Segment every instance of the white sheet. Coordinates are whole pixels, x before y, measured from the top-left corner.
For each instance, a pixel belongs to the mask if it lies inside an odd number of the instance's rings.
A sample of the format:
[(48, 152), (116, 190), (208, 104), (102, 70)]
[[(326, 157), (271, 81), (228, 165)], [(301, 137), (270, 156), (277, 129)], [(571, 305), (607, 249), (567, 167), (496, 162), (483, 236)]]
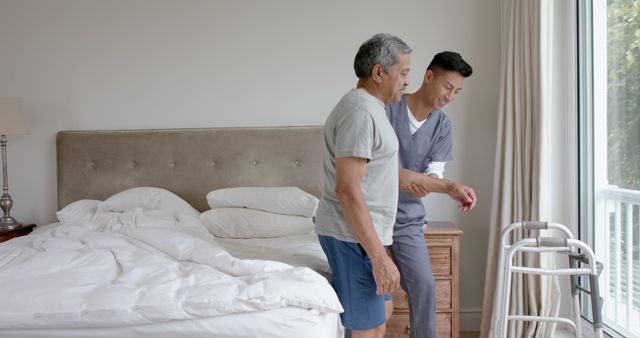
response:
[(0, 244), (0, 327), (7, 329), (27, 328), (54, 329), (105, 327), (117, 328), (124, 326), (163, 323), (221, 316), (226, 319), (230, 314), (270, 310), (291, 307), (336, 315), (342, 309), (333, 290), (326, 280), (309, 268), (262, 260), (242, 260), (234, 257), (209, 238), (206, 230), (196, 217), (175, 218), (156, 210), (133, 209), (122, 213), (97, 213), (92, 221), (76, 220)]
[(330, 279), (330, 268), (328, 264), (326, 256), (322, 250), (316, 233), (310, 233), (308, 234), (269, 238), (236, 239), (220, 238), (216, 237), (215, 241), (225, 248), (234, 256), (243, 259), (254, 259), (258, 258), (283, 262), (296, 267), (308, 267)]
[(222, 316), (187, 320), (182, 320), (142, 325), (108, 328), (55, 329), (35, 330), (31, 329), (15, 330), (0, 330), (0, 337), (5, 338), (121, 338), (247, 338), (273, 338), (294, 337), (317, 338), (336, 338), (343, 337), (343, 328), (340, 324), (339, 314), (333, 313), (320, 313), (314, 310), (306, 310), (298, 308), (289, 307), (272, 310), (247, 313), (241, 313)]

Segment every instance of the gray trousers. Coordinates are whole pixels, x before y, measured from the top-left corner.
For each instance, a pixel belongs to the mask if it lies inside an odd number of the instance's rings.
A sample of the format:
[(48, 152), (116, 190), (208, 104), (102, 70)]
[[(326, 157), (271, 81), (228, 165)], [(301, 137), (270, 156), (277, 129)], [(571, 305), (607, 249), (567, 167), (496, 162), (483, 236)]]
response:
[(396, 224), (394, 228), (393, 243), (390, 248), (394, 262), (398, 268), (401, 276), (401, 287), (408, 294), (410, 311), (410, 338), (436, 338), (436, 305), (435, 284), (428, 252), (423, 233), (422, 224), (415, 224)]

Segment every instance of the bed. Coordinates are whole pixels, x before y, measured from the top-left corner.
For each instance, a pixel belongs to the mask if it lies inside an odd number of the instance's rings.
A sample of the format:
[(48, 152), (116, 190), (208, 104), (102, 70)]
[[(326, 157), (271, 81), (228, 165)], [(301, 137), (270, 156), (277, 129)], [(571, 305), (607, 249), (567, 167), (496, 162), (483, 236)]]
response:
[[(343, 334), (339, 321), (340, 305), (328, 282), (328, 267), (314, 235), (307, 231), (310, 223), (309, 202), (299, 209), (300, 200), (311, 201), (320, 195), (322, 180), (322, 127), (275, 127), (100, 131), (64, 131), (57, 134), (58, 222), (38, 228), (30, 235), (0, 244), (0, 337), (338, 337)], [(287, 227), (256, 227), (244, 232), (229, 228), (228, 218), (238, 214), (247, 222), (291, 222), (292, 233), (275, 233)], [(215, 214), (212, 222), (202, 216), (208, 213)]]

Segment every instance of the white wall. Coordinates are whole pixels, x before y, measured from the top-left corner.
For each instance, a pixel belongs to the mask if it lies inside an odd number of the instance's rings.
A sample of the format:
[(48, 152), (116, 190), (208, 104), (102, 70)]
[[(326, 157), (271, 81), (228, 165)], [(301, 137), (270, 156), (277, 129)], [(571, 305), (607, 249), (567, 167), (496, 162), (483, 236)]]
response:
[(357, 1), (231, 1), (109, 0), (0, 0), (0, 96), (21, 97), (30, 116), (32, 135), (8, 137), (10, 192), (15, 202), (12, 214), (21, 221), (41, 224), (54, 221), (56, 206), (55, 133), (61, 130), (249, 126), (321, 125), (336, 102), (356, 81), (352, 68), (353, 57), (359, 45), (376, 32), (388, 32), (399, 36), (414, 48), (410, 92), (416, 89), (433, 54), (445, 50), (459, 51), (475, 69), (474, 75), (466, 81), (463, 93), (445, 110), (454, 122), (455, 161), (448, 166), (447, 176), (474, 186), (479, 197), (478, 207), (460, 216), (454, 203), (443, 197), (433, 197), (427, 202), (430, 220), (452, 220), (463, 228), (461, 264), (461, 306), (470, 323), (479, 318), (483, 285), (495, 146), (499, 51), (498, 1), (455, 0)]

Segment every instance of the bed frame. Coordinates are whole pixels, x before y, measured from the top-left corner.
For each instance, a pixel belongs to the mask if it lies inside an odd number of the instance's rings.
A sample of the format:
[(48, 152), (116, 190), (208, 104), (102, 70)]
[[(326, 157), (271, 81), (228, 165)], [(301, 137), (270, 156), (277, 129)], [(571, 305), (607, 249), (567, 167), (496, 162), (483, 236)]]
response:
[(322, 163), (323, 128), (319, 126), (303, 127), (227, 128), (94, 131), (61, 131), (56, 135), (58, 208), (78, 199), (103, 199), (128, 188), (140, 186), (153, 186), (167, 189), (175, 193), (200, 211), (207, 210), (206, 195), (209, 191), (220, 188), (239, 186), (296, 186), (318, 197), (321, 193), (323, 172)]

